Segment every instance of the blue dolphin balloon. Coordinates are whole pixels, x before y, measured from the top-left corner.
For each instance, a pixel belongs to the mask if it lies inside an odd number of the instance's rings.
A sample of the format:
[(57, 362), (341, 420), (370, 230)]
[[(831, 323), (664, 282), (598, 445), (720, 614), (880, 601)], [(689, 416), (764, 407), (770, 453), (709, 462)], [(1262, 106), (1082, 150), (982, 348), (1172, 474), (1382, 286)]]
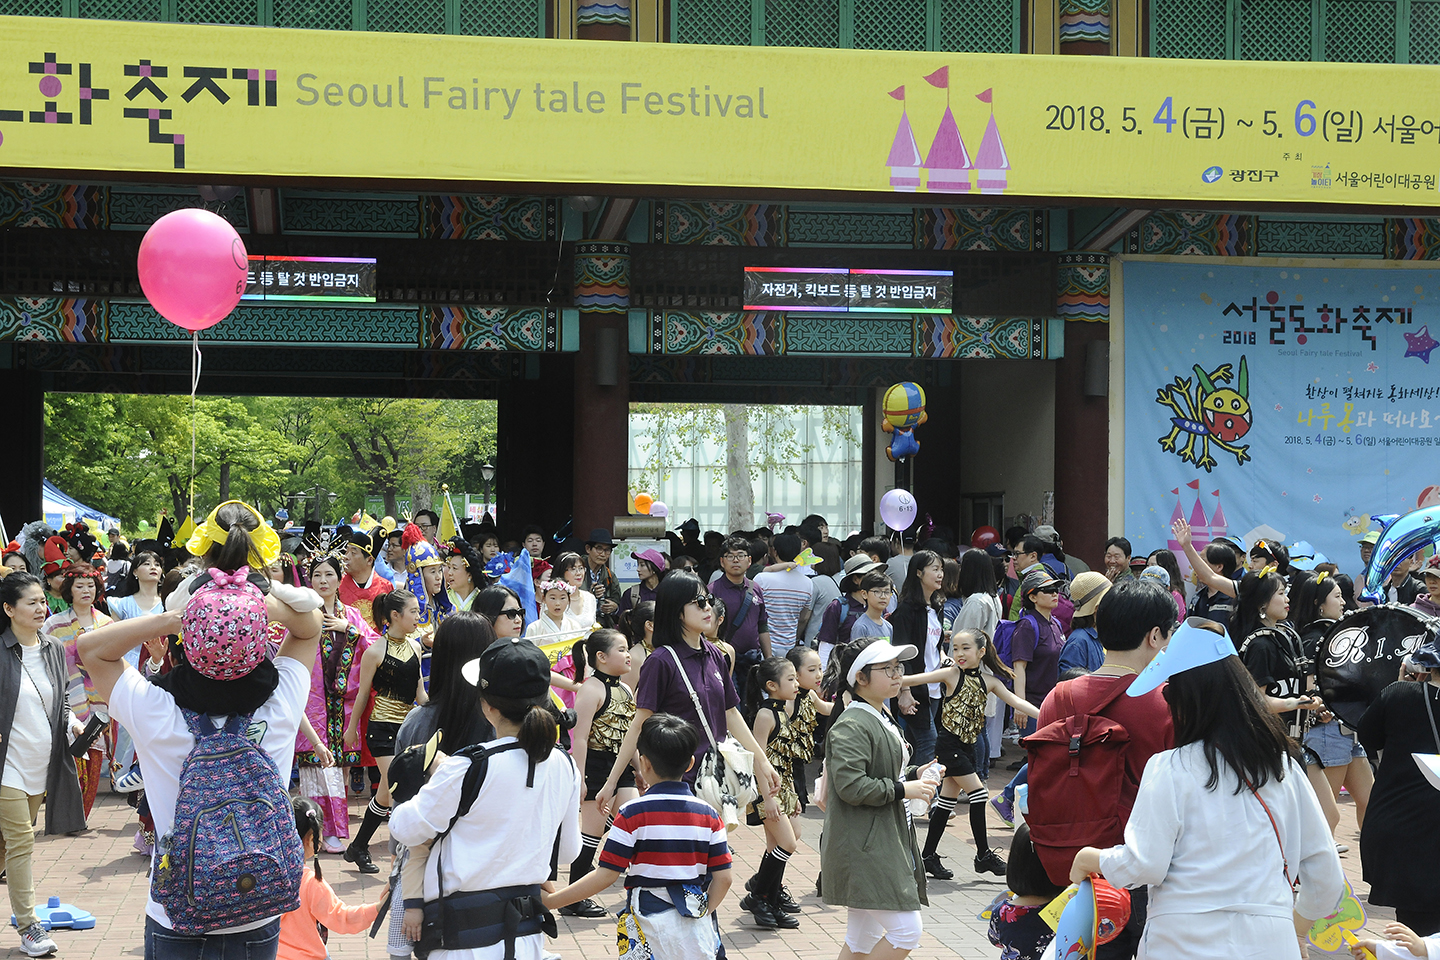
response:
[(1365, 571), (1360, 598), (1376, 604), (1386, 603), (1388, 598), (1386, 583), (1398, 563), (1440, 539), (1440, 510), (1425, 507), (1390, 521), (1383, 530)]

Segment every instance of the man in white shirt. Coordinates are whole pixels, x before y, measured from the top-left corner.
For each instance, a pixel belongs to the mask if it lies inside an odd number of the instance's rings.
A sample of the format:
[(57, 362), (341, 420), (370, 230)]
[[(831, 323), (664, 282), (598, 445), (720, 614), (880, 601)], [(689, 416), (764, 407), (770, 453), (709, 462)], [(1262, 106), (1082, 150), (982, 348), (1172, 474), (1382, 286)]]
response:
[[(810, 618), (814, 589), (810, 577), (805, 569), (792, 566), (785, 570), (770, 570), (757, 576), (754, 581), (764, 601), (773, 656), (782, 656), (797, 644), (797, 638), (803, 637)], [(792, 534), (782, 534), (773, 538), (771, 546), (772, 563), (792, 564), (802, 549), (800, 538)]]

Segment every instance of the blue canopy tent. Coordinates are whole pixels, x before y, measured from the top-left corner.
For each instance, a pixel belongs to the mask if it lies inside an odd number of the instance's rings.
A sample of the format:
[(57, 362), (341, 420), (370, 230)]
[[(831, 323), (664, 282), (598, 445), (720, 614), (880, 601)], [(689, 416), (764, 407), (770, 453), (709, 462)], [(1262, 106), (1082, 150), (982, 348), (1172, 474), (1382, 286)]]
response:
[(83, 520), (102, 529), (120, 526), (119, 519), (92, 508), (67, 495), (46, 478), (42, 488), (44, 520), (51, 527), (59, 529), (68, 523)]

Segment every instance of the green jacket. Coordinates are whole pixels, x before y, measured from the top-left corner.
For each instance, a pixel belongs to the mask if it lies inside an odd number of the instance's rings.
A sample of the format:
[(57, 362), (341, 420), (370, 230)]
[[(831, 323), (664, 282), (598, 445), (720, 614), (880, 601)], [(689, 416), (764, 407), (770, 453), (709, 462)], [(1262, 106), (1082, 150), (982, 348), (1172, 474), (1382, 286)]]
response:
[(897, 798), (896, 774), (902, 761), (901, 746), (892, 730), (870, 711), (853, 706), (845, 709), (826, 735), (827, 806), (821, 848), (824, 902), (831, 905), (890, 911), (915, 911), (928, 904), (925, 891), (925, 876), (914, 831), (906, 815), (904, 801)]

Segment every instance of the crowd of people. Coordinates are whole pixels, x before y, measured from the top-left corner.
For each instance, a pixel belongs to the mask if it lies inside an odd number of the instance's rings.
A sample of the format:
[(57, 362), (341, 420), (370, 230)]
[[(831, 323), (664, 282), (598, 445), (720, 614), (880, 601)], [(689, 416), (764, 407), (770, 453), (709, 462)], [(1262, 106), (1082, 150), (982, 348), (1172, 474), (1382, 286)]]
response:
[[(1300, 956), (1307, 922), (1332, 912), (1346, 890), (1335, 833), (1341, 791), (1354, 803), (1370, 903), (1395, 908), (1391, 939), (1364, 944), (1384, 956), (1440, 956), (1440, 797), (1411, 755), (1440, 753), (1433, 714), (1440, 689), (1440, 651), (1433, 628), (1353, 729), (1319, 699), (1315, 660), (1331, 625), (1358, 607), (1353, 582), (1335, 564), (1293, 563), (1283, 543), (1218, 539), (1197, 550), (1183, 520), (1172, 531), (1185, 560), (1164, 549), (1137, 558), (1123, 536), (1103, 544), (1104, 569), (1090, 572), (1047, 525), (958, 537), (946, 530), (835, 540), (823, 517), (724, 535), (686, 520), (662, 547), (635, 553), (638, 582), (624, 590), (611, 565), (611, 532), (560, 542), (529, 526), (511, 541), (490, 523), (466, 523), (447, 541), (432, 510), (403, 523), (277, 530), (249, 506), (231, 500), (178, 538), (168, 523), (147, 541), (31, 523), (3, 552), (0, 681), (0, 834), (9, 893), (24, 953), (40, 957), (57, 949), (35, 912), (32, 824), (43, 800), (47, 834), (82, 831), (103, 786), (136, 806), (135, 851), (152, 859), (144, 955), (325, 957), (324, 934), (382, 930), (391, 956), (541, 960), (554, 917), (607, 918), (597, 896), (623, 877), (621, 958), (723, 958), (716, 910), (734, 887), (727, 830), (760, 828), (766, 853), (735, 894), (744, 921), (764, 930), (799, 930), (810, 885), (848, 917), (842, 956), (898, 960), (921, 943), (927, 882), (954, 879), (939, 846), (962, 803), (977, 875), (1005, 881), (1009, 894), (994, 905), (989, 936), (1006, 960), (1041, 957), (1054, 934), (1039, 912), (1072, 882), (1092, 877), (1124, 892), (1129, 913), (1098, 957)], [(1440, 559), (1421, 553), (1398, 564), (1387, 585), (1390, 602), (1440, 616)], [(390, 878), (378, 903), (346, 906), (325, 883), (321, 860)], [(820, 876), (799, 878), (789, 871), (810, 804), (824, 810)], [(1014, 830), (1008, 845), (991, 846), (990, 813)]]

